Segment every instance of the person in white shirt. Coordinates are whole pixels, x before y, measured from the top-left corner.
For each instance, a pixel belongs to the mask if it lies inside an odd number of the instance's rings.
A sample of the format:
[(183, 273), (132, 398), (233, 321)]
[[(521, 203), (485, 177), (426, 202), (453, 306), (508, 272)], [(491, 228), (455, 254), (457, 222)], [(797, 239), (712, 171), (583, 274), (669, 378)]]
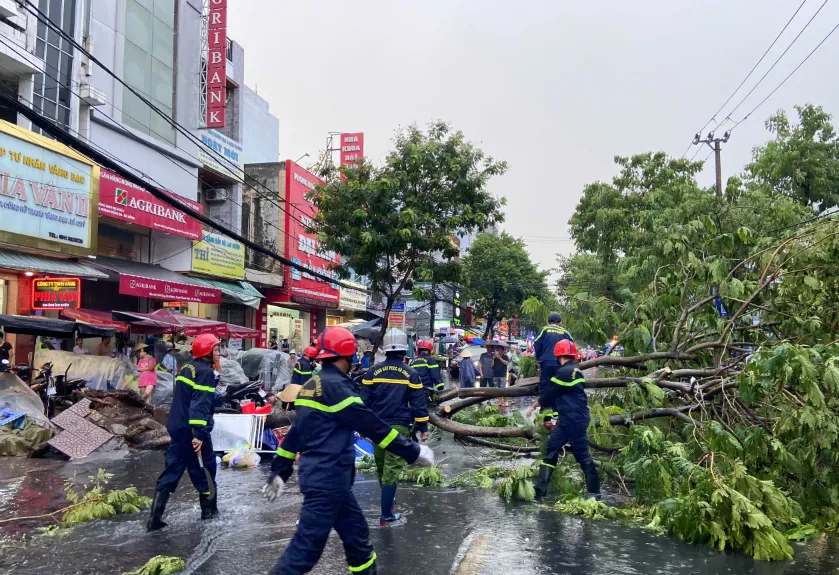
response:
[(77, 337), (75, 341), (75, 346), (73, 349), (73, 353), (79, 355), (88, 355), (89, 353), (88, 349), (84, 345), (83, 338)]

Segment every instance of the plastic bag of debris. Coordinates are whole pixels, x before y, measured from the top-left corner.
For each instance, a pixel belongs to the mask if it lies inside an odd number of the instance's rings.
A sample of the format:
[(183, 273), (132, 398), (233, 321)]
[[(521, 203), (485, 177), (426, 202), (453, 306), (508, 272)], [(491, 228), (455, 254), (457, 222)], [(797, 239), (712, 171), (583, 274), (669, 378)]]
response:
[(3, 372), (0, 376), (0, 409), (7, 409), (13, 412), (25, 412), (27, 420), (31, 421), (41, 427), (52, 427), (44, 413), (44, 406), (38, 394), (30, 389), (31, 388), (13, 373)]
[(240, 385), (250, 382), (241, 365), (235, 361), (225, 358), (220, 358), (220, 365), (221, 369), (219, 377), (219, 383), (217, 387), (217, 392), (223, 395), (228, 385)]

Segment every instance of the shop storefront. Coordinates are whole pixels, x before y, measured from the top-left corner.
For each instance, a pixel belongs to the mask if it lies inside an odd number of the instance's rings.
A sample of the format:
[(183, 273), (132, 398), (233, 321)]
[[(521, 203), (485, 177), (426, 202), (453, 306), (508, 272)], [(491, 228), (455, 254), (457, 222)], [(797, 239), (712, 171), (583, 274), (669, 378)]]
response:
[(335, 310), (327, 310), (326, 324), (327, 326), (347, 323), (355, 320), (364, 321), (367, 317), (367, 296), (366, 287), (362, 284), (344, 281), (344, 284), (358, 288), (355, 290), (344, 287), (339, 287), (339, 307)]
[[(96, 254), (97, 234), (99, 168), (80, 154), (52, 140), (11, 124), (0, 124), (0, 250), (0, 313), (57, 317), (63, 305), (78, 305), (79, 291), (75, 291), (72, 298), (62, 302), (58, 298), (70, 298), (69, 285), (80, 287), (82, 278), (92, 281), (104, 275), (87, 265), (87, 257)], [(35, 345), (32, 336), (10, 336), (9, 341), (14, 346), (16, 358), (25, 358)], [(33, 294), (33, 279), (68, 279), (55, 283), (52, 290), (45, 287)], [(57, 298), (55, 302), (48, 302), (51, 292)], [(75, 258), (84, 258), (80, 264)]]

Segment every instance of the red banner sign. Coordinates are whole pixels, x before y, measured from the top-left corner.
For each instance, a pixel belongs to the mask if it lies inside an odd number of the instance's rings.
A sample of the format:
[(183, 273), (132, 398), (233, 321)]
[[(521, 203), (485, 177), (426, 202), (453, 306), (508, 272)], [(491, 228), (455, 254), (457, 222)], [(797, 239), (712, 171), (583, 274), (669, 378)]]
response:
[(364, 155), (364, 133), (347, 133), (341, 135), (340, 162), (341, 165), (354, 165), (358, 159)]
[(71, 309), (80, 307), (81, 293), (81, 280), (77, 278), (41, 278), (32, 280), (32, 309), (39, 310)]
[[(320, 251), (316, 236), (307, 232), (306, 227), (316, 213), (316, 209), (305, 196), (316, 186), (324, 182), (297, 164), (289, 160), (286, 164), (286, 205), (291, 208), (285, 216), (286, 242), (286, 254), (289, 259), (321, 274), (338, 279), (331, 269), (332, 264), (340, 263), (340, 255)], [(283, 291), (287, 301), (328, 308), (338, 308), (340, 294), (337, 285), (325, 282), (310, 274), (286, 266), (285, 287)]]
[(207, 83), (207, 95), (206, 128), (217, 128), (224, 127), (225, 123), (226, 89), (226, 63), (227, 39), (226, 32), (227, 0), (209, 0)]
[[(200, 222), (189, 217), (175, 208), (159, 200), (146, 191), (125, 180), (116, 174), (103, 168), (100, 173), (99, 199), (99, 214), (130, 223), (196, 240), (202, 240), (202, 226)], [(202, 212), (201, 204), (170, 194), (179, 201), (197, 212)]]
[(125, 274), (120, 274), (119, 294), (157, 299), (186, 301), (210, 304), (220, 304), (222, 300), (222, 290), (163, 280)]

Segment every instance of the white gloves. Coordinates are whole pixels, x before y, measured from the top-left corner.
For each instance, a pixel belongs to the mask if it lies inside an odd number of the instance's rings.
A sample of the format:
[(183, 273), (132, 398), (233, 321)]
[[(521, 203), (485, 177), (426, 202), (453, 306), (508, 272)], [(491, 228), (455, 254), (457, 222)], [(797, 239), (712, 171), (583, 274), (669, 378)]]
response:
[(435, 457), (433, 452), (431, 448), (424, 444), (420, 444), (420, 452), (418, 457), (414, 464), (415, 465), (424, 467), (425, 466), (433, 466), (435, 463)]
[(285, 483), (278, 475), (273, 475), (269, 481), (262, 489), (262, 494), (267, 500), (272, 502), (280, 495), (281, 495), (284, 489)]

